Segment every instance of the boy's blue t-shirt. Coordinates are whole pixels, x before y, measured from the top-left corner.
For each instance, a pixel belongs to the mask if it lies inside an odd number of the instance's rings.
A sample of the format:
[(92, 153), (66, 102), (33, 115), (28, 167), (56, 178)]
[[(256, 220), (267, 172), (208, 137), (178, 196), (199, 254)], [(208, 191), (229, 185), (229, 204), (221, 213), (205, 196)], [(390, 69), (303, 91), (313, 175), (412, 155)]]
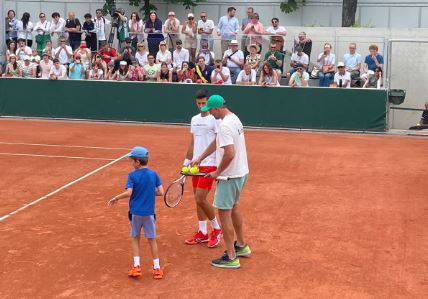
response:
[[(367, 55), (365, 59), (365, 63), (368, 65), (368, 69), (374, 71), (376, 67), (377, 67), (375, 62), (371, 56), (372, 55)], [(377, 59), (379, 64), (384, 64), (384, 60), (382, 55), (378, 54), (376, 55), (376, 59)]]
[(131, 214), (135, 215), (144, 216), (149, 216), (155, 214), (155, 206), (156, 188), (162, 185), (162, 181), (156, 172), (148, 168), (141, 168), (143, 169), (138, 169), (128, 174), (128, 179), (126, 183), (126, 189), (133, 188), (129, 203), (129, 207)]

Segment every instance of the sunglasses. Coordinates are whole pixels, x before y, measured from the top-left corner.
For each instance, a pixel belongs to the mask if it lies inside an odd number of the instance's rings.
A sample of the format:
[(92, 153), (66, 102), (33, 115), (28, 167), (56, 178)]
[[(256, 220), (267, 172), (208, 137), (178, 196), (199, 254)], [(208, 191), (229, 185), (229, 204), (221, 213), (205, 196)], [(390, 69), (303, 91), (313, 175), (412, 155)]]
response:
[(201, 16), (201, 18), (206, 18), (206, 16)]
[(190, 20), (191, 20), (195, 19), (192, 17), (187, 18)]
[(166, 44), (160, 44), (160, 46), (166, 46)]
[(40, 18), (45, 18), (45, 16), (40, 16)]

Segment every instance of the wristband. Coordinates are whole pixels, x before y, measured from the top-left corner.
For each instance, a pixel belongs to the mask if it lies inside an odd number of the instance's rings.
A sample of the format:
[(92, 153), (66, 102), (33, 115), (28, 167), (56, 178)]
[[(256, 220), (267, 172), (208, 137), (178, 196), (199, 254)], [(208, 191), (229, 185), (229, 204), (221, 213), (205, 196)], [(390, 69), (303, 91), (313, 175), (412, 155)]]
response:
[(183, 163), (184, 166), (188, 166), (190, 164), (191, 160), (186, 158)]

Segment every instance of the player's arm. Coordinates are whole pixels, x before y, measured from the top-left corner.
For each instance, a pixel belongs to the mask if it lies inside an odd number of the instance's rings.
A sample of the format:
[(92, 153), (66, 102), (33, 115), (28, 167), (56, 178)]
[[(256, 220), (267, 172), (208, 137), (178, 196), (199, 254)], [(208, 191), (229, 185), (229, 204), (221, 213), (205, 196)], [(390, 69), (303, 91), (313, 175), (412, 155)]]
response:
[(164, 190), (163, 185), (161, 185), (157, 187), (156, 190), (156, 196), (163, 196), (164, 194)]
[(235, 154), (234, 145), (232, 144), (230, 144), (223, 147), (224, 151), (224, 154), (222, 159), (216, 171), (209, 174), (213, 178), (217, 178), (230, 164), (234, 158)]
[(191, 164), (192, 166), (198, 164), (202, 161), (207, 157), (213, 153), (216, 149), (216, 140), (214, 139), (208, 146), (205, 150), (201, 155), (199, 158), (192, 160)]
[(131, 196), (132, 192), (132, 188), (129, 188), (125, 191), (117, 195), (111, 199), (109, 200), (108, 205), (109, 207), (114, 205), (117, 201), (121, 199), (128, 198)]

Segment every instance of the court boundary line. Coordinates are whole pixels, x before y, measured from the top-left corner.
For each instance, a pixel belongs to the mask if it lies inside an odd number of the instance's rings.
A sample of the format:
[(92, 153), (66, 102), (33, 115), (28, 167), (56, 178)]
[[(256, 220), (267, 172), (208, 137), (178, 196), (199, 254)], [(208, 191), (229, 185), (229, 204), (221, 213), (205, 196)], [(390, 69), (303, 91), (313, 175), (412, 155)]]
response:
[(31, 154), (21, 153), (16, 153), (0, 152), (0, 156), (18, 156), (33, 157), (37, 157), (56, 158), (75, 159), (90, 160), (110, 161), (112, 161), (115, 159), (107, 158), (88, 157), (72, 156), (52, 155)]
[(111, 147), (90, 146), (82, 145), (68, 145), (50, 144), (34, 143), (16, 142), (0, 141), (0, 146), (1, 144), (6, 145), (16, 145), (35, 146), (55, 147), (74, 148), (82, 148), (95, 149), (114, 150), (130, 150), (129, 148)]
[(46, 199), (75, 184), (96, 173), (116, 163), (121, 160), (128, 155), (126, 154), (125, 154), (120, 157), (84, 175), (72, 181), (41, 197), (7, 214), (0, 217), (0, 222), (2, 222), (8, 218), (34, 205)]

